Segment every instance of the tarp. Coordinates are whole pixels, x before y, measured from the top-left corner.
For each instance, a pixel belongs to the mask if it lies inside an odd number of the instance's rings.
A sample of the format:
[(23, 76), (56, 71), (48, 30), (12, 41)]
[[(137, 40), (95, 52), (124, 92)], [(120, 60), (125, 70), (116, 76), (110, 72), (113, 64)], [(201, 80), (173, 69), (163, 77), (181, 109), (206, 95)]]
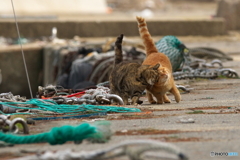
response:
[[(18, 16), (19, 15), (32, 15), (30, 16), (37, 15), (61, 15), (68, 14), (89, 13), (107, 13), (107, 5), (106, 0), (13, 0), (15, 10)], [(1, 1), (0, 10), (0, 15), (12, 15), (13, 13), (11, 2), (11, 0), (3, 0), (5, 1)]]

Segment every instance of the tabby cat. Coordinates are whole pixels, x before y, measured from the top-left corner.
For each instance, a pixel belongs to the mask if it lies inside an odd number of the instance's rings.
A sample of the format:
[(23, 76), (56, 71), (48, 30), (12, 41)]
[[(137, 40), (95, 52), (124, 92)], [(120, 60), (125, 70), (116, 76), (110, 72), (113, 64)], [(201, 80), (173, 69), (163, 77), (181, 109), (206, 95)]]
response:
[[(174, 79), (172, 73), (172, 68), (171, 63), (169, 59), (165, 54), (158, 52), (158, 51), (152, 38), (148, 30), (147, 25), (144, 18), (140, 17), (136, 17), (138, 24), (138, 26), (139, 32), (144, 44), (146, 53), (146, 57), (142, 64), (145, 65), (149, 65), (153, 66), (159, 63), (160, 63), (161, 67), (158, 68), (159, 74), (159, 80), (152, 86), (147, 86), (147, 95), (149, 103), (153, 104), (157, 103), (158, 104), (169, 103), (171, 102), (167, 96), (166, 94), (168, 91), (173, 94), (177, 103), (179, 103), (181, 99), (181, 96), (175, 84)], [(153, 95), (157, 100), (157, 102), (154, 100)]]
[(159, 74), (158, 73), (158, 69), (161, 65), (157, 63), (153, 66), (147, 65), (142, 65), (138, 63), (130, 62), (123, 61), (122, 46), (123, 34), (121, 34), (117, 39), (115, 43), (115, 59), (113, 69), (111, 73), (109, 78), (110, 88), (111, 93), (114, 94), (119, 95), (123, 100), (125, 105), (130, 104), (129, 102), (128, 104), (128, 98), (131, 98), (132, 102), (131, 104), (136, 105), (140, 102), (139, 99), (146, 87), (149, 86), (149, 87), (158, 81)]

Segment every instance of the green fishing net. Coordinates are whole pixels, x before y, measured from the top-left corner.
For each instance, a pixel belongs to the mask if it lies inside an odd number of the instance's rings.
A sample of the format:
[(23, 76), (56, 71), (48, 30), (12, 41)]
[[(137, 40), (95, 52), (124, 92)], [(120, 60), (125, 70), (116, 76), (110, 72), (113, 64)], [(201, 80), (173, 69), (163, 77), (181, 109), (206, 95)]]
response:
[(157, 42), (156, 41), (156, 46), (159, 52), (161, 52), (168, 56), (171, 62), (172, 66), (173, 72), (181, 68), (181, 67), (184, 62), (184, 52), (187, 51), (186, 48), (186, 46), (179, 40), (175, 36), (167, 35), (169, 36), (165, 36)]

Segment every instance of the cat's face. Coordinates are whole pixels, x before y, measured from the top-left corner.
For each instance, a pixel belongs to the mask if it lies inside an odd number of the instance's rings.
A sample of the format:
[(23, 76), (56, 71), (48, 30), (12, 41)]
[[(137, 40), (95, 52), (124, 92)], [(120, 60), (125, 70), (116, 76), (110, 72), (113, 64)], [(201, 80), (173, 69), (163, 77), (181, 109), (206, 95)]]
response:
[(159, 76), (158, 72), (155, 70), (151, 69), (147, 71), (146, 70), (146, 75), (149, 75), (147, 76), (146, 76), (146, 80), (149, 85), (154, 85), (157, 81), (158, 83)]
[(166, 82), (169, 78), (169, 70), (168, 72), (167, 68), (163, 67), (161, 67), (158, 69), (159, 75), (159, 80), (157, 80), (161, 83), (162, 83)]
[(158, 83), (159, 75), (158, 69), (160, 65), (161, 64), (158, 64), (153, 67), (145, 66), (144, 67), (140, 67), (140, 69), (139, 69), (141, 73), (139, 74), (140, 76), (140, 80), (143, 82), (147, 83), (149, 85), (154, 85), (157, 81)]

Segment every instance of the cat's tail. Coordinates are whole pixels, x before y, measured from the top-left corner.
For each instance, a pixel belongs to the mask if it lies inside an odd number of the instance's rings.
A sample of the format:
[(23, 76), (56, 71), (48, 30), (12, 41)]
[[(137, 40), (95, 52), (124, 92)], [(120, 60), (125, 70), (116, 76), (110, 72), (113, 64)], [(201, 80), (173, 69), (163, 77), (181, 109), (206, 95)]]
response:
[(144, 18), (140, 17), (137, 16), (136, 18), (138, 23), (139, 33), (143, 41), (143, 45), (144, 44), (147, 56), (151, 54), (152, 53), (154, 53), (158, 52), (158, 51), (152, 38), (151, 35), (148, 30), (147, 25), (147, 24)]
[(123, 36), (125, 35), (122, 34), (118, 36), (115, 42), (115, 58), (114, 65), (121, 63), (123, 60), (122, 48), (122, 44)]

